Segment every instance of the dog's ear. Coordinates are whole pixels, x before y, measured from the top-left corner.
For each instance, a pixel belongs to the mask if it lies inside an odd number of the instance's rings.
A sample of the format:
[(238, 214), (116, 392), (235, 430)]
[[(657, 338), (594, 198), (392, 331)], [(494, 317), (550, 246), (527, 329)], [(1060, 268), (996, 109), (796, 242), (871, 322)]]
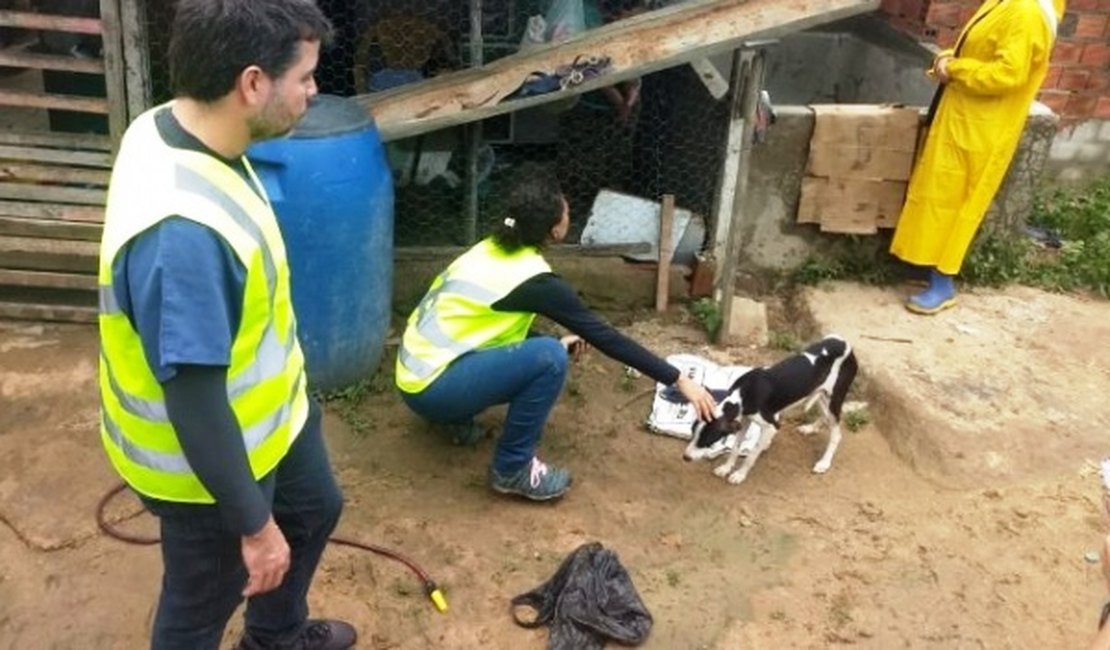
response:
[(736, 402), (732, 400), (727, 400), (722, 405), (722, 417), (727, 421), (732, 421), (736, 420), (740, 412), (740, 405)]

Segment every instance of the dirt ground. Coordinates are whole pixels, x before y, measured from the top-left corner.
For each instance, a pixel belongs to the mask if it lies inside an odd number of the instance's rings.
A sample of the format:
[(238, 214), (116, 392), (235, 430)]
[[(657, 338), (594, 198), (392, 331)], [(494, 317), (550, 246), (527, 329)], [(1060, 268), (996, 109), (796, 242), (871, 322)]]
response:
[[(326, 554), (310, 599), (315, 613), (349, 619), (361, 630), (361, 648), (543, 648), (546, 634), (514, 626), (507, 601), (547, 579), (575, 546), (595, 539), (618, 552), (656, 621), (647, 649), (821, 648), (846, 644), (866, 648), (1080, 648), (1091, 635), (1105, 591), (1096, 565), (1084, 560), (1106, 527), (1095, 466), (1110, 385), (1105, 354), (1110, 304), (1016, 289), (965, 298), (963, 306), (932, 322), (902, 320), (897, 291), (838, 285), (789, 302), (770, 300), (774, 339), (782, 347), (833, 327), (855, 342), (864, 375), (854, 399), (869, 401), (870, 423), (847, 435), (830, 473), (819, 477), (808, 471), (824, 447), (824, 437), (802, 438), (788, 425), (742, 486), (730, 486), (712, 474), (711, 465), (681, 462), (682, 441), (644, 432), (650, 380), (627, 380), (620, 366), (595, 354), (578, 365), (552, 418), (542, 447), (545, 459), (575, 471), (575, 487), (560, 504), (535, 505), (493, 495), (483, 484), (492, 438), (472, 450), (451, 446), (411, 415), (380, 376), (359, 402), (331, 402), (326, 427), (334, 464), (347, 499), (340, 533), (402, 550), (422, 564), (444, 588), (451, 610), (438, 614), (400, 564), (334, 546)], [(0, 327), (0, 648), (143, 648), (158, 590), (160, 563), (157, 548), (127, 546), (98, 534), (92, 515), (98, 498), (116, 482), (96, 440), (95, 335), (93, 328), (7, 322)], [(618, 319), (632, 335), (661, 352), (696, 352), (724, 362), (763, 363), (785, 354), (780, 349), (708, 349), (698, 328), (675, 309), (664, 318)], [(114, 510), (131, 532), (155, 532), (155, 522), (130, 502)], [(1014, 345), (1031, 328), (1024, 319), (1053, 331), (1042, 345)], [(964, 463), (934, 463), (937, 454), (963, 455)], [(977, 426), (985, 411), (1014, 415)], [(1033, 374), (997, 371), (1011, 360)], [(483, 415), (482, 423), (495, 429), (503, 412)], [(228, 647), (242, 625), (236, 617), (227, 636)]]

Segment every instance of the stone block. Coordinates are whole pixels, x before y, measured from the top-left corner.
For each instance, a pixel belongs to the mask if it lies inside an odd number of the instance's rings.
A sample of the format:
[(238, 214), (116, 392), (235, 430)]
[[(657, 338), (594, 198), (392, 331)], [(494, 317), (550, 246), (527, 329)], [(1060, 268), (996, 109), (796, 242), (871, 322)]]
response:
[(731, 345), (738, 345), (762, 347), (768, 346), (769, 340), (766, 304), (739, 296), (735, 296), (732, 303), (730, 329), (726, 334), (724, 343)]

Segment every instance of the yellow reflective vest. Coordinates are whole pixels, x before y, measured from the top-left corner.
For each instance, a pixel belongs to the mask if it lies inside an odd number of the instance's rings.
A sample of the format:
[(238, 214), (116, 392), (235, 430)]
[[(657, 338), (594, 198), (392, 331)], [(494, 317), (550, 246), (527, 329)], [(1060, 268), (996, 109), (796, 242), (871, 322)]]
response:
[(428, 292), (409, 318), (397, 359), (395, 378), (398, 388), (410, 394), (421, 392), (437, 378), (455, 359), (471, 351), (504, 346), (524, 340), (535, 317), (533, 313), (501, 312), (493, 310), (491, 306), (529, 278), (551, 271), (550, 267), (536, 249), (529, 247), (507, 254), (491, 239), (485, 239), (457, 259), (434, 280)]
[[(114, 260), (129, 240), (174, 214), (207, 226), (222, 236), (246, 270), (241, 324), (233, 339), (227, 386), (228, 401), (241, 428), (251, 470), (256, 479), (270, 472), (284, 457), (307, 419), (308, 410), (303, 357), (297, 338), (289, 286), (289, 269), (282, 239), (272, 208), (234, 170), (208, 154), (169, 147), (158, 133), (152, 109), (141, 116), (126, 130), (111, 177), (99, 263), (101, 439), (110, 461), (125, 481), (140, 494), (173, 502), (212, 503), (214, 499), (191, 470), (166, 411), (163, 391), (146, 359), (140, 338), (116, 300), (112, 274)], [(246, 165), (259, 192), (262, 185)]]

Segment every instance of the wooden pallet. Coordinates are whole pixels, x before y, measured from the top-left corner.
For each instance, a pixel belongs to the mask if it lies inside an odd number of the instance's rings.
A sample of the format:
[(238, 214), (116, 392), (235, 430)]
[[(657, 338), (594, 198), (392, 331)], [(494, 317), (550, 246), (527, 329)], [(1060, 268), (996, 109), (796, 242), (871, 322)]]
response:
[(0, 317), (85, 322), (94, 322), (96, 318), (97, 259), (111, 160), (109, 137), (50, 133), (33, 134), (0, 132)]

